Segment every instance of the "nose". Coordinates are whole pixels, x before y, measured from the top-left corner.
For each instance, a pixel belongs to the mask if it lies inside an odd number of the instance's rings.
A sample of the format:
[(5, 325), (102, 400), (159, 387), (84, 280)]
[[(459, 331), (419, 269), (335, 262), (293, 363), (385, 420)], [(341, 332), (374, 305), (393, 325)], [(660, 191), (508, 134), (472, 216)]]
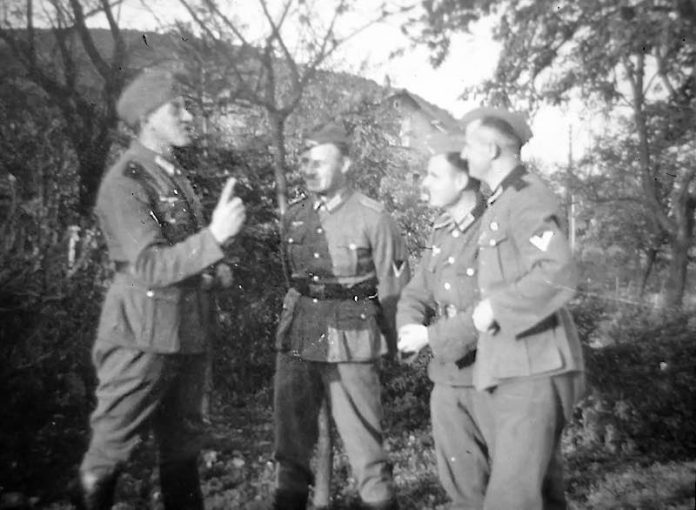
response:
[(193, 116), (190, 111), (184, 108), (182, 111), (183, 111), (182, 116), (182, 121), (187, 123), (192, 121), (193, 120)]

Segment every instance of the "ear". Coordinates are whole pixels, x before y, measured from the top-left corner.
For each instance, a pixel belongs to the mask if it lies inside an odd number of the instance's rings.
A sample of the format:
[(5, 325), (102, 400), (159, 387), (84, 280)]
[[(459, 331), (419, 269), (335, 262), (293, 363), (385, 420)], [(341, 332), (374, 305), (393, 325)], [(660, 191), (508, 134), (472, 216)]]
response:
[(455, 184), (458, 192), (464, 191), (467, 187), (470, 181), (470, 178), (466, 172), (462, 171), (457, 171), (455, 178)]
[(497, 159), (499, 158), (501, 154), (501, 150), (500, 146), (496, 143), (492, 143), (492, 159)]
[(346, 174), (349, 170), (352, 164), (352, 160), (348, 157), (343, 157), (343, 164), (341, 168), (341, 172), (342, 174)]

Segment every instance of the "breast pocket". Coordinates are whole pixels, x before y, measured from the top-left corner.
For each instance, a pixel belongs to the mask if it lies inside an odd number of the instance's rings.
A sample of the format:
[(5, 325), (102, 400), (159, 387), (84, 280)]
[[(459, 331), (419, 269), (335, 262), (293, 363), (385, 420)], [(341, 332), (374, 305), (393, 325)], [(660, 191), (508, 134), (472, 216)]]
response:
[(363, 274), (369, 271), (370, 260), (370, 248), (364, 240), (356, 240), (354, 241), (344, 241), (334, 247), (330, 247), (330, 250), (332, 259), (333, 271), (336, 276), (354, 276)]
[(499, 282), (505, 281), (510, 273), (511, 265), (517, 263), (510, 257), (511, 247), (511, 241), (505, 232), (500, 231), (484, 231), (479, 238), (478, 244), (479, 252), (479, 281), (482, 288), (486, 288)]
[(478, 271), (476, 265), (476, 261), (472, 261), (470, 265), (460, 264), (456, 269), (456, 276), (458, 297), (459, 301), (458, 303), (459, 307), (463, 309), (468, 307), (478, 301), (478, 284), (477, 277)]
[(307, 255), (306, 238), (306, 230), (303, 228), (290, 226), (287, 230), (285, 242), (287, 255), (291, 265), (292, 272), (301, 271), (301, 261), (306, 260)]

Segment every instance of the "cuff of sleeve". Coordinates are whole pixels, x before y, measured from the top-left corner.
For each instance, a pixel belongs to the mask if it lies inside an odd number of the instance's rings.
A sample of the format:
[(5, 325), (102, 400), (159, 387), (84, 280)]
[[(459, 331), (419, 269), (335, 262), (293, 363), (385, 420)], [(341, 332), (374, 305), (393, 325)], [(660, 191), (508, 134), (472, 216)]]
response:
[(224, 258), (224, 253), (221, 246), (207, 227), (199, 232), (201, 243), (203, 250), (203, 256), (206, 262), (205, 266), (213, 264)]

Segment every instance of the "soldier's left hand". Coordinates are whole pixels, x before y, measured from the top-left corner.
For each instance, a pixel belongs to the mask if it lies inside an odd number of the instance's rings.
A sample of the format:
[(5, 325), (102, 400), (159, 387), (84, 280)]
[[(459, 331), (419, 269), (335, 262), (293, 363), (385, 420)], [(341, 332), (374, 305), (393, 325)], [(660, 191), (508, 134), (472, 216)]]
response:
[(229, 288), (233, 284), (234, 280), (233, 272), (231, 268), (228, 264), (224, 263), (216, 264), (215, 271), (215, 278), (220, 288)]
[(474, 325), (479, 332), (486, 332), (493, 327), (495, 322), (493, 314), (493, 310), (489, 299), (485, 299), (478, 303), (472, 314)]
[(399, 340), (397, 347), (400, 352), (407, 353), (411, 353), (418, 352), (428, 344), (428, 332), (425, 326), (418, 324), (408, 324), (400, 328), (399, 333)]

